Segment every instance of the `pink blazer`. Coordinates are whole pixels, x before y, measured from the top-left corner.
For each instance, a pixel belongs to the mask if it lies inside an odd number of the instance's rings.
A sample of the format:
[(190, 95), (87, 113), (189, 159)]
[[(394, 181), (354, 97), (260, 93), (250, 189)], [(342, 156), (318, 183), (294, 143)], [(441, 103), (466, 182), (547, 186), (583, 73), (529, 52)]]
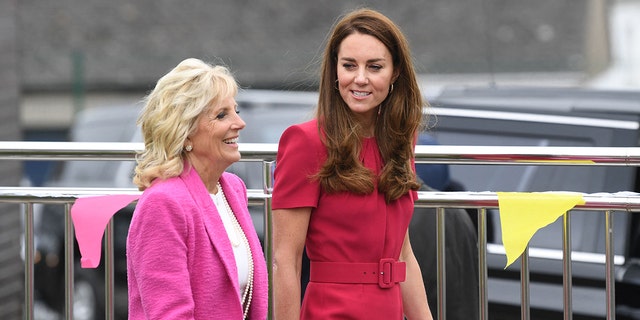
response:
[[(129, 319), (242, 319), (243, 312), (238, 288), (237, 269), (232, 248), (222, 221), (210, 196), (196, 171), (186, 165), (182, 176), (156, 182), (141, 195), (134, 213), (127, 240), (127, 254)], [(268, 287), (266, 265), (262, 249), (247, 208), (248, 203), (246, 187), (239, 177), (225, 172), (220, 181), (230, 204), (249, 240), (254, 262), (254, 287), (249, 319), (267, 319)]]

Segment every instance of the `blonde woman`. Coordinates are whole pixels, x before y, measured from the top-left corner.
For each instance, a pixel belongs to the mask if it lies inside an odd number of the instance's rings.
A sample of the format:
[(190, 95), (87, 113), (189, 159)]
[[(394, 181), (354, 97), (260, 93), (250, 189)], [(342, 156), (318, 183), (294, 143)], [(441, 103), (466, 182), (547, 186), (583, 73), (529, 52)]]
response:
[(129, 319), (265, 319), (267, 312), (267, 273), (262, 249), (247, 208), (248, 203), (246, 187), (240, 178), (224, 171), (233, 163), (240, 160), (237, 141), (240, 132), (246, 125), (239, 116), (235, 99), (238, 87), (234, 78), (225, 67), (210, 65), (196, 59), (186, 59), (161, 78), (147, 98), (139, 120), (144, 138), (145, 151), (139, 155), (134, 181), (143, 192), (134, 211), (127, 241)]

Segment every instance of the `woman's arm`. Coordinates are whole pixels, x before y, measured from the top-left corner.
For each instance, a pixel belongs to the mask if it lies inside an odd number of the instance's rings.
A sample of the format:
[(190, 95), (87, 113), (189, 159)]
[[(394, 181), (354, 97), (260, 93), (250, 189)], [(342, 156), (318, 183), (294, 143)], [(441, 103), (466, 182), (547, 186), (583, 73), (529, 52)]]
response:
[(414, 255), (409, 238), (409, 233), (407, 230), (401, 252), (400, 261), (404, 261), (406, 263), (407, 271), (406, 280), (400, 284), (401, 286), (403, 302), (403, 306), (406, 318), (410, 320), (416, 320), (421, 319), (432, 320), (433, 318), (427, 301), (427, 297), (421, 272), (420, 267)]
[(144, 309), (148, 319), (160, 319), (164, 318), (179, 319), (192, 319), (194, 310), (194, 304), (188, 266), (188, 242), (185, 235), (188, 229), (188, 223), (185, 219), (184, 209), (185, 205), (180, 203), (180, 198), (175, 199), (165, 194), (153, 194), (143, 201), (138, 203), (129, 231), (127, 241), (127, 254), (128, 272), (130, 276), (129, 285), (135, 286), (136, 290), (130, 290), (129, 295), (134, 291), (140, 307)]
[(302, 256), (312, 208), (304, 207), (305, 208), (283, 209), (273, 210), (273, 284), (275, 311), (275, 318), (279, 320), (300, 319), (300, 310), (301, 292), (300, 283), (302, 264)]

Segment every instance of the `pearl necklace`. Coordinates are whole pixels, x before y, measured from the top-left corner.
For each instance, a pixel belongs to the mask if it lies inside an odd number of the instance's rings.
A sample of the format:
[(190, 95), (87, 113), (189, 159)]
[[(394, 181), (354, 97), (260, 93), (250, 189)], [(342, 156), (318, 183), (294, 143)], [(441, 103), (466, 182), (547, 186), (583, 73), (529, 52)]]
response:
[[(246, 319), (249, 311), (250, 305), (252, 299), (253, 287), (253, 279), (254, 267), (253, 260), (250, 247), (249, 242), (229, 204), (225, 195), (223, 191), (220, 183), (218, 182), (217, 186), (219, 195), (220, 194), (224, 204), (231, 219), (233, 225), (241, 239), (244, 243), (248, 254), (248, 270), (247, 283), (245, 287), (244, 292), (242, 296), (242, 304), (244, 308), (243, 319)], [(235, 245), (230, 236), (230, 239), (232, 245), (237, 247), (239, 244), (238, 240)]]

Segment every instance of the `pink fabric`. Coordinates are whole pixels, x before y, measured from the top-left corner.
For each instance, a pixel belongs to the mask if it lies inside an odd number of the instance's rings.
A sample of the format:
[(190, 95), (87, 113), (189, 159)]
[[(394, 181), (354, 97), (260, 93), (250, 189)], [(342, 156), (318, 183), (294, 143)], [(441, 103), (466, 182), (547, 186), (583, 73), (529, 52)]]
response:
[[(156, 182), (147, 189), (139, 199), (131, 224), (127, 241), (128, 286), (129, 300), (129, 319), (242, 319), (242, 313), (234, 254), (225, 229), (211, 198), (195, 170), (187, 168), (182, 176)], [(228, 200), (249, 240), (254, 262), (254, 288), (249, 319), (267, 319), (267, 276), (265, 259), (247, 207), (248, 203), (245, 184), (238, 177), (225, 172), (220, 180)]]
[(107, 224), (115, 213), (140, 197), (140, 195), (121, 195), (97, 196), (78, 198), (71, 208), (71, 215), (81, 255), (81, 268), (96, 268), (100, 263), (102, 244), (102, 238)]

